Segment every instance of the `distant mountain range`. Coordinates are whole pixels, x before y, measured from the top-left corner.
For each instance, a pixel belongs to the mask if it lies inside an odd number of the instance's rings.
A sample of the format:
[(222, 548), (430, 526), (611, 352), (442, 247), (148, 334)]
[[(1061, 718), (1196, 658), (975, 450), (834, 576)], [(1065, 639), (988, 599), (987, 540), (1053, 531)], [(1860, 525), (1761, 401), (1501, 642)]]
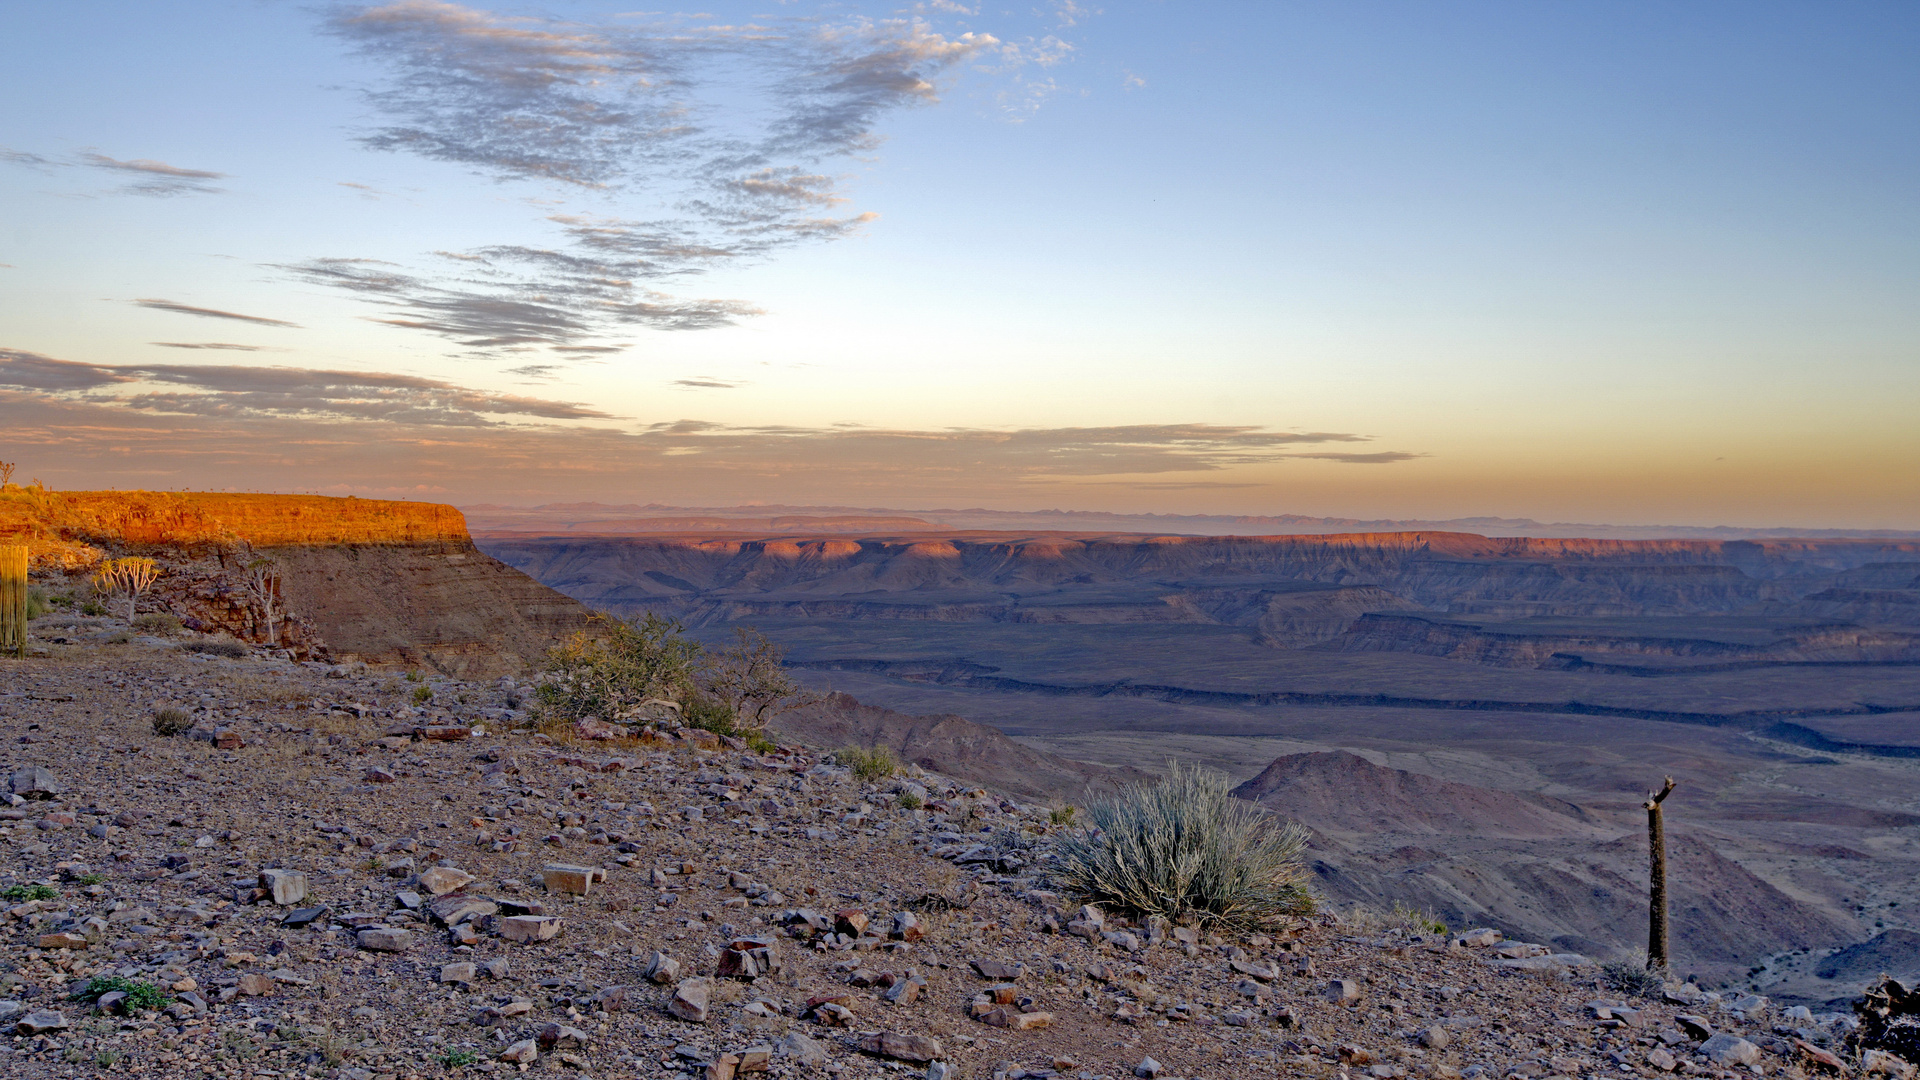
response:
[(1573, 537), (1607, 539), (1920, 539), (1920, 531), (1540, 522), (1526, 518), (1470, 517), (1446, 519), (1359, 519), (1288, 514), (1268, 516), (1133, 514), (1064, 510), (1010, 511), (979, 508), (924, 510), (830, 506), (755, 505), (724, 507), (686, 507), (657, 504), (567, 503), (526, 507), (482, 504), (461, 507), (473, 533), (554, 534), (660, 534), (709, 532), (843, 534), (974, 531), (1133, 533), (1188, 535), (1268, 535), (1440, 531), (1472, 533), (1492, 537)]

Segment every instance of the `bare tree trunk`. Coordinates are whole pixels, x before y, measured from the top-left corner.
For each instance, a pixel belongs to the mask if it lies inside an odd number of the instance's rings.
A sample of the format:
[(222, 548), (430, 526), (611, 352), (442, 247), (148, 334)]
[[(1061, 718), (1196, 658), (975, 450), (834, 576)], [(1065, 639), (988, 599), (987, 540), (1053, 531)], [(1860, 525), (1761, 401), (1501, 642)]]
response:
[(1669, 935), (1666, 866), (1666, 851), (1662, 812), (1662, 803), (1675, 787), (1674, 778), (1666, 777), (1663, 789), (1656, 793), (1650, 792), (1648, 800), (1643, 804), (1648, 816), (1650, 862), (1649, 925), (1647, 952), (1647, 967), (1651, 970), (1665, 970), (1669, 965)]

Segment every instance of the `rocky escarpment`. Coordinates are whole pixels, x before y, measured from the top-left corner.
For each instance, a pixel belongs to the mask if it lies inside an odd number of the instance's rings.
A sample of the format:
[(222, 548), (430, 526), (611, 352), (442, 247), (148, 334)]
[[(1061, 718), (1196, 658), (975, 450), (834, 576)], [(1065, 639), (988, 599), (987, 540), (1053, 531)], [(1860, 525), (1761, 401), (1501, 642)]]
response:
[(0, 492), (0, 539), (29, 544), (40, 581), (64, 594), (85, 595), (87, 575), (104, 559), (129, 554), (155, 558), (162, 571), (142, 609), (176, 614), (190, 628), (286, 650), (298, 658), (324, 657), (429, 666), (445, 673), (481, 677), (520, 671), (561, 638), (590, 624), (586, 607), (476, 550), (456, 509), (436, 504), (302, 496), (137, 492), (53, 493), (15, 488)]
[[(1216, 621), (1253, 628), (1274, 645), (1323, 641), (1365, 612), (1419, 610), (1497, 616), (1625, 616), (1724, 614), (1794, 602), (1833, 585), (1834, 576), (1874, 564), (1920, 566), (1920, 545), (1907, 541), (1718, 542), (1497, 539), (1448, 532), (1287, 537), (1187, 537), (983, 534), (872, 536), (482, 536), (487, 551), (571, 596), (616, 610), (666, 609), (698, 619), (772, 618), (921, 618), (948, 621)], [(1345, 590), (1336, 596), (1307, 596), (1315, 590)]]

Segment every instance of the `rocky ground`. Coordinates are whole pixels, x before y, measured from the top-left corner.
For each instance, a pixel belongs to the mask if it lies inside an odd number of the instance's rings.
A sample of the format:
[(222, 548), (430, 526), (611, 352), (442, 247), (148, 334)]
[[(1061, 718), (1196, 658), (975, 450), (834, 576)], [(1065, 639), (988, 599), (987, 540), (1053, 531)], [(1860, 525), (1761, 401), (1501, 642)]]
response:
[[(186, 639), (132, 635), (123, 622), (67, 616), (36, 627), (48, 655), (0, 662), (0, 767), (14, 792), (0, 820), (0, 994), (0, 1077), (425, 1077), (532, 1072), (589, 1077), (1082, 1077), (1526, 1077), (1807, 1075), (1838, 1068), (1845, 1019), (1675, 988), (1627, 1001), (1581, 960), (1485, 933), (1443, 938), (1381, 920), (1318, 918), (1230, 940), (1092, 911), (1048, 890), (1045, 834), (1060, 827), (1048, 811), (926, 774), (869, 781), (797, 747), (763, 754), (713, 740), (557, 740), (518, 729), (525, 689), (508, 678), (485, 684), (183, 649)], [(158, 736), (154, 716), (174, 708), (193, 728)]]

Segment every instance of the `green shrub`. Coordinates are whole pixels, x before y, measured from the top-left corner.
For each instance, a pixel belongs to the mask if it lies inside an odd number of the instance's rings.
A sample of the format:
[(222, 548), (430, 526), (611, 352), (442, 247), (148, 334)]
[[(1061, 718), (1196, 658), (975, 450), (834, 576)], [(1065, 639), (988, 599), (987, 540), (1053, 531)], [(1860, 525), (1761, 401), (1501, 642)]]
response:
[(603, 630), (598, 633), (580, 631), (548, 652), (545, 678), (536, 688), (536, 713), (547, 723), (568, 723), (591, 716), (614, 722), (630, 721), (645, 711), (649, 701), (671, 701), (680, 705), (682, 723), (694, 722), (687, 712), (694, 691), (692, 675), (700, 653), (700, 644), (686, 637), (680, 623), (649, 613), (638, 624), (605, 615), (595, 617)]
[(411, 696), (413, 701), (417, 704), (424, 704), (430, 701), (433, 696), (433, 691), (431, 687), (426, 685), (420, 685), (415, 687)]
[(923, 801), (920, 796), (911, 791), (903, 791), (898, 794), (897, 804), (900, 808), (908, 810), (919, 810), (923, 805)]
[(172, 707), (165, 707), (155, 711), (152, 722), (152, 729), (156, 735), (167, 737), (178, 735), (190, 730), (194, 725), (192, 717), (184, 710)]
[(129, 1011), (165, 1008), (171, 1000), (160, 987), (152, 983), (132, 980), (118, 976), (94, 976), (83, 986), (72, 994), (73, 999), (93, 1001), (108, 993), (123, 992), (127, 995), (126, 1002)]
[(134, 628), (144, 633), (159, 635), (171, 635), (179, 632), (183, 625), (180, 619), (168, 613), (148, 613), (137, 616), (132, 623)]
[(762, 754), (773, 753), (779, 749), (778, 745), (763, 732), (753, 731), (746, 734), (746, 740), (749, 749), (755, 753)]
[(100, 603), (94, 600), (88, 600), (81, 604), (80, 610), (83, 615), (90, 616), (103, 616), (108, 614), (108, 609)]
[(1056, 874), (1063, 886), (1089, 900), (1138, 916), (1159, 915), (1173, 920), (1244, 929), (1273, 918), (1311, 913), (1314, 906), (1301, 856), (1306, 834), (1298, 825), (1283, 823), (1251, 803), (1231, 797), (1226, 776), (1174, 763), (1165, 781), (1135, 787), (1087, 806), (1088, 828), (1063, 835), (1055, 844), (1059, 862)]
[(15, 884), (0, 890), (0, 901), (20, 902), (57, 899), (60, 894), (56, 888), (41, 884)]
[(41, 589), (29, 589), (26, 608), (26, 616), (28, 620), (36, 619), (48, 613), (51, 609), (51, 600)]
[(852, 747), (837, 751), (834, 759), (841, 765), (850, 769), (855, 777), (864, 782), (874, 782), (894, 775), (899, 765), (891, 750), (883, 746), (878, 746), (871, 749)]
[(104, 875), (97, 873), (89, 873), (80, 876), (75, 879), (76, 883), (84, 887), (89, 887), (101, 884), (104, 880)]
[(474, 1050), (463, 1048), (450, 1048), (438, 1055), (438, 1059), (444, 1067), (453, 1068), (468, 1066), (474, 1064), (479, 1060), (479, 1056)]
[(678, 622), (649, 613), (636, 623), (600, 614), (597, 631), (577, 633), (548, 653), (543, 680), (535, 688), (534, 714), (543, 727), (558, 727), (590, 716), (619, 724), (659, 716), (656, 711), (670, 706), (681, 724), (728, 736), (753, 737), (777, 714), (813, 700), (785, 674), (780, 648), (753, 630), (740, 628), (735, 643), (708, 653)]
[(1049, 811), (1049, 818), (1050, 824), (1056, 827), (1071, 827), (1074, 823), (1079, 809), (1071, 804), (1060, 807), (1054, 808)]

